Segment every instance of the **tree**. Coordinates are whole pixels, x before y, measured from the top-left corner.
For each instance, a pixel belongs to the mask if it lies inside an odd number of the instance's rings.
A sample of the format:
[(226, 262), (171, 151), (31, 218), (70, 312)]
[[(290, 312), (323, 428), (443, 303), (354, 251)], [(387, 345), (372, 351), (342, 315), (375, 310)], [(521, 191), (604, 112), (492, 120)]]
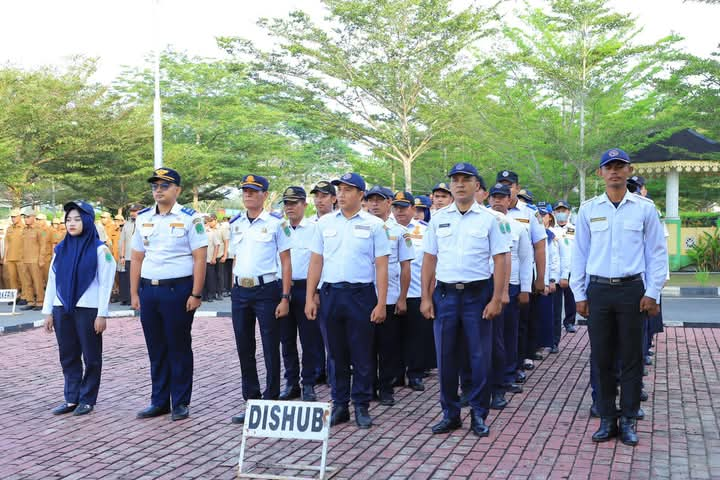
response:
[[(326, 27), (319, 27), (302, 11), (292, 12), (287, 19), (261, 20), (260, 23), (277, 42), (278, 47), (271, 51), (261, 51), (248, 42), (237, 38), (225, 38), (218, 41), (225, 50), (241, 59), (251, 58), (260, 78), (293, 94), (303, 114), (315, 118), (324, 130), (361, 144), (379, 156), (402, 164), (406, 188), (412, 188), (412, 163), (431, 147), (437, 136), (449, 128), (454, 119), (448, 115), (444, 98), (453, 85), (445, 80), (455, 71), (463, 68), (463, 53), (479, 39), (493, 31), (487, 27), (495, 17), (494, 10), (472, 6), (455, 13), (450, 7), (451, 0), (323, 0), (329, 11)], [(317, 108), (317, 104), (302, 105), (308, 98), (320, 100), (326, 108)]]

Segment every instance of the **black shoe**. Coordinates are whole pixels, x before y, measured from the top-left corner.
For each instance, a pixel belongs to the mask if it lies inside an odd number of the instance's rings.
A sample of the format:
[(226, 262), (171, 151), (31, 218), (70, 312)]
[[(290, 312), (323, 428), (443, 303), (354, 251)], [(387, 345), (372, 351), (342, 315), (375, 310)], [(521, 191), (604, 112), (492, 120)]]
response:
[(245, 414), (244, 412), (237, 415), (236, 415), (231, 418), (231, 423), (240, 425), (244, 424), (245, 418)]
[(426, 378), (430, 376), (430, 370), (424, 370), (422, 374), (422, 378)]
[(464, 393), (460, 396), (459, 400), (461, 409), (462, 408), (465, 408), (469, 406), (469, 401), (466, 395)]
[(593, 418), (600, 418), (599, 412), (595, 403), (594, 402), (591, 406), (590, 411), (590, 417)]
[(471, 426), (470, 430), (478, 437), (485, 437), (489, 436), (489, 427), (485, 423), (484, 419), (479, 415), (478, 416), (475, 412), (471, 412)]
[(445, 434), (462, 427), (462, 422), (460, 418), (456, 418), (452, 419), (448, 418), (444, 418), (440, 422), (432, 426), (432, 434)]
[(544, 359), (544, 357), (543, 355), (536, 352), (530, 356), (530, 358), (531, 360), (540, 361)]
[(551, 354), (555, 354), (559, 353), (559, 349), (557, 345), (553, 345), (550, 350), (549, 353)]
[[(380, 405), (387, 406), (391, 406), (395, 405), (395, 400), (392, 392), (386, 392), (383, 391), (379, 392), (379, 401)], [(357, 413), (357, 408), (356, 411)]]
[(121, 303), (121, 305), (126, 306), (130, 305), (130, 302), (128, 301), (123, 300)]
[(535, 367), (533, 362), (531, 361), (533, 360), (528, 359), (523, 362), (522, 367), (523, 370), (533, 370)]
[(221, 295), (224, 297), (230, 297), (231, 295), (231, 293), (229, 292), (225, 292)]
[(504, 396), (504, 392), (500, 392), (496, 393), (493, 393), (489, 409), (498, 410), (502, 410), (507, 406), (508, 402)]
[(362, 429), (369, 429), (372, 425), (372, 419), (369, 414), (367, 407), (363, 406), (355, 406), (355, 418), (357, 426)]
[(643, 390), (642, 389), (640, 396), (640, 400), (643, 402), (648, 400), (649, 398), (649, 396), (647, 392)]
[(34, 306), (29, 304), (27, 302), (24, 304), (26, 305), (19, 309), (26, 311), (33, 310), (35, 308)]
[(171, 417), (172, 421), (176, 421), (186, 419), (189, 417), (189, 406), (182, 404), (173, 407)]
[(398, 378), (396, 378), (394, 382), (392, 384), (393, 387), (402, 387), (406, 385), (404, 376)]
[(350, 415), (348, 407), (345, 405), (340, 406), (333, 406), (331, 416), (331, 421), (330, 425), (333, 426), (350, 421)]
[(315, 392), (314, 387), (313, 385), (303, 385), (302, 388), (302, 401), (310, 402), (314, 402), (317, 401), (317, 396)]
[(631, 446), (636, 446), (638, 443), (638, 437), (636, 431), (636, 427), (635, 420), (624, 417), (620, 417), (620, 438), (623, 444)]
[(86, 404), (80, 403), (75, 409), (73, 413), (74, 416), (79, 416), (87, 414), (93, 411), (93, 405)]
[(75, 404), (64, 403), (56, 407), (51, 411), (53, 415), (59, 415), (66, 414), (72, 412), (76, 409), (77, 405)]
[(522, 386), (516, 383), (506, 383), (501, 386), (505, 389), (506, 392), (515, 394), (524, 392)]
[(159, 407), (154, 405), (150, 405), (150, 406), (143, 410), (137, 413), (137, 418), (150, 418), (155, 417), (166, 414), (170, 412), (170, 408), (167, 406), (163, 407)]
[(283, 391), (280, 394), (278, 400), (290, 400), (302, 397), (301, 396), (301, 391), (299, 385), (287, 385)]
[(577, 330), (576, 329), (575, 325), (569, 324), (571, 325), (566, 325), (566, 332), (569, 333), (576, 333)]
[(16, 301), (16, 306), (23, 306), (28, 304), (28, 302), (27, 301), (23, 299), (20, 299)]
[(424, 391), (425, 387), (423, 382), (421, 378), (410, 378), (412, 379), (408, 379), (408, 387), (414, 391)]
[(43, 307), (41, 306), (36, 306), (32, 308), (32, 310), (37, 311), (42, 311)]
[(636, 414), (635, 418), (638, 420), (643, 420), (645, 417), (645, 413), (643, 409), (641, 408), (639, 408)]
[(616, 418), (603, 417), (601, 420), (599, 429), (594, 433), (592, 437), (592, 441), (597, 443), (604, 442), (608, 441), (618, 435), (618, 429), (617, 422)]
[(646, 366), (651, 366), (653, 363), (652, 359), (649, 355), (645, 357), (644, 362)]
[(515, 378), (515, 382), (518, 384), (523, 384), (526, 382), (527, 378), (526, 374), (522, 371), (518, 371)]

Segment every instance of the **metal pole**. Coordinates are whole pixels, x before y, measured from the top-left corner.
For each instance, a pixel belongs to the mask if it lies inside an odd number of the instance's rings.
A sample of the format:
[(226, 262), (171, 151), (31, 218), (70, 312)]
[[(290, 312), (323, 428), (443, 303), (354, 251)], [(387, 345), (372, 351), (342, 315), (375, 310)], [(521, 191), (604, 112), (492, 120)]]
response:
[(163, 163), (162, 126), (162, 114), (160, 94), (160, 64), (161, 52), (159, 28), (159, 13), (160, 7), (159, 0), (154, 0), (153, 3), (153, 29), (155, 49), (154, 82), (155, 80), (154, 91), (153, 117), (154, 133), (154, 169), (162, 167)]

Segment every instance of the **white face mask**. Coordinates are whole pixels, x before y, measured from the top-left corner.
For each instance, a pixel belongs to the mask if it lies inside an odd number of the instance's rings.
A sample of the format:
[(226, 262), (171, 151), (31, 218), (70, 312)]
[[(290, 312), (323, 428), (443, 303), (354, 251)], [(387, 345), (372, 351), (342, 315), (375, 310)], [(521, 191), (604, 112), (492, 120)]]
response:
[(559, 222), (565, 222), (567, 221), (569, 216), (567, 212), (555, 212), (555, 217), (558, 223)]

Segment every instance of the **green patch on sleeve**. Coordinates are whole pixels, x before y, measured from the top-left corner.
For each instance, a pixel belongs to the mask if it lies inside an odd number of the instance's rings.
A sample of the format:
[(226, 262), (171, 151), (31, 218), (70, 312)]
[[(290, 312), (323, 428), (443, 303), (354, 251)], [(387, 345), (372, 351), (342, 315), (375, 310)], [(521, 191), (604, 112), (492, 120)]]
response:
[(196, 231), (198, 234), (202, 234), (206, 232), (202, 223), (196, 223), (195, 226)]

